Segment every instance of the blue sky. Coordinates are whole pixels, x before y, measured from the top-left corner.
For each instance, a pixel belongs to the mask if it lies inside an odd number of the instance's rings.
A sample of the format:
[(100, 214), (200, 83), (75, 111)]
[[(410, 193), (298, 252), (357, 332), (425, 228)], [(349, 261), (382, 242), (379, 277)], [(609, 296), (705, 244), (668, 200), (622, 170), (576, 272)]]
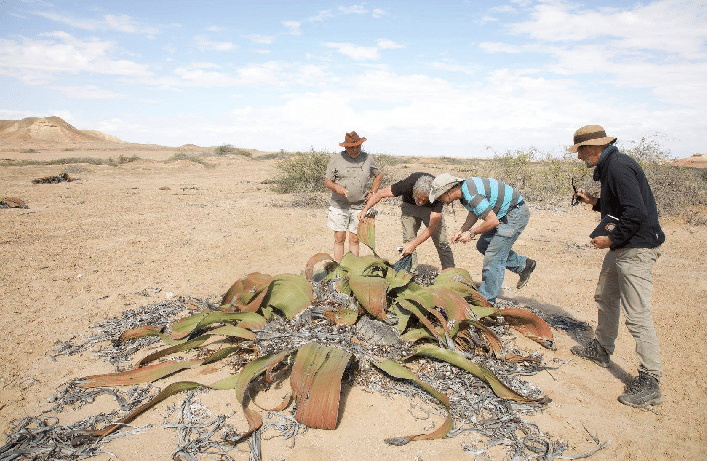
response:
[(192, 143), (203, 146), (231, 145), (264, 150), (338, 150), (345, 132), (354, 130), (367, 138), (366, 151), (396, 155), (453, 156), (486, 156), (511, 150), (535, 148), (555, 155), (571, 144), (573, 131), (586, 124), (599, 124), (628, 147), (643, 137), (653, 139), (679, 158), (706, 151), (706, 1), (619, 1), (511, 0), (504, 2), (476, 1), (370, 1), (358, 3), (278, 1), (83, 1), (60, 2), (0, 0), (0, 120), (56, 115), (80, 129), (95, 129), (130, 142), (177, 146)]

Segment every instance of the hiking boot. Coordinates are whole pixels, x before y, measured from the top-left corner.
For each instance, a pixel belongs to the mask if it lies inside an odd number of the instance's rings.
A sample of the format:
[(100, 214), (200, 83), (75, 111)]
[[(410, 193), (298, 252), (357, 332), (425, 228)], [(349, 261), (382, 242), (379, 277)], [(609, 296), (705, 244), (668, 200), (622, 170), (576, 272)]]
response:
[(520, 277), (516, 287), (520, 289), (524, 287), (528, 281), (531, 274), (535, 269), (536, 265), (536, 261), (531, 259), (527, 258), (526, 262), (525, 267), (519, 275)]
[(604, 368), (609, 367), (610, 360), (610, 356), (604, 348), (599, 343), (596, 339), (594, 339), (584, 346), (575, 346), (571, 348), (571, 353), (589, 360)]
[(626, 392), (619, 396), (618, 400), (623, 404), (638, 408), (657, 405), (663, 402), (658, 380), (650, 375), (640, 371), (639, 376), (632, 381), (628, 386)]

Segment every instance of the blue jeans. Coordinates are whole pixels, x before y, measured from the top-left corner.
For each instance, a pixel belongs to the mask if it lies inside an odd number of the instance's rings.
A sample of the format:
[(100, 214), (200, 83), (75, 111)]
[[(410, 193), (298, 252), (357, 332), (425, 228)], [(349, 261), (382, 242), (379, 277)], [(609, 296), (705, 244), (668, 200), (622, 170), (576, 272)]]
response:
[(493, 305), (501, 289), (504, 279), (506, 268), (518, 275), (525, 268), (527, 257), (519, 255), (511, 248), (527, 225), (530, 217), (530, 211), (527, 204), (510, 210), (500, 221), (499, 225), (493, 229), (484, 233), (480, 236), (476, 246), (478, 251), (484, 255), (482, 274), (482, 282), (478, 292)]

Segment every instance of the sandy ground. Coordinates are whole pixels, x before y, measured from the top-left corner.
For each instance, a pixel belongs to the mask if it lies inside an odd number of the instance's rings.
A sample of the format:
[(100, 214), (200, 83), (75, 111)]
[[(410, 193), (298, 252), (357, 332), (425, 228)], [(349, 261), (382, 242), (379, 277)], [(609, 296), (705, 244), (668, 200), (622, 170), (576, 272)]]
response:
[[(69, 171), (77, 182), (54, 184), (32, 184), (32, 179), (65, 172), (66, 166), (0, 167), (0, 196), (22, 197), (30, 209), (0, 209), (0, 330), (0, 431), (7, 432), (13, 419), (38, 414), (51, 406), (47, 401), (60, 385), (75, 377), (111, 371), (112, 366), (87, 352), (71, 357), (49, 357), (56, 342), (89, 332), (91, 324), (170, 297), (218, 298), (240, 277), (254, 271), (266, 273), (300, 273), (311, 255), (332, 251), (332, 234), (326, 227), (326, 210), (287, 207), (292, 197), (272, 194), (262, 182), (276, 175), (275, 161), (233, 157), (207, 159), (217, 165), (210, 168), (191, 161), (164, 162), (176, 149), (122, 147), (120, 151), (43, 150), (39, 153), (1, 152), (2, 158), (114, 157), (136, 154), (145, 160), (115, 166), (73, 165)], [(555, 330), (558, 351), (548, 351), (521, 337), (516, 345), (529, 351), (540, 351), (546, 360), (568, 361), (559, 369), (528, 378), (554, 401), (531, 420), (543, 430), (571, 445), (564, 455), (577, 454), (593, 446), (588, 430), (610, 445), (590, 458), (596, 460), (706, 460), (706, 228), (663, 219), (667, 240), (654, 273), (653, 309), (664, 361), (663, 404), (651, 410), (636, 410), (616, 401), (637, 367), (633, 338), (622, 325), (612, 366), (606, 370), (572, 356), (569, 350), (581, 340)], [(516, 276), (508, 273), (501, 298), (570, 317), (596, 325), (596, 310), (592, 297), (604, 252), (587, 247), (587, 235), (599, 217), (583, 207), (550, 210), (532, 204), (532, 218), (515, 249), (537, 260), (539, 265), (526, 288), (515, 290)], [(411, 443), (404, 447), (387, 446), (382, 439), (421, 431), (427, 423), (414, 420), (406, 398), (387, 399), (355, 388), (347, 395), (341, 422), (335, 431), (310, 430), (297, 437), (294, 448), (279, 438), (262, 441), (263, 459), (310, 460), (464, 460), (473, 458), (462, 450), (462, 443), (475, 446), (474, 436)], [(166, 407), (179, 399), (175, 396), (137, 419), (135, 425), (155, 424), (150, 431), (112, 441), (105, 447), (122, 460), (170, 460), (177, 436), (161, 426)], [(393, 259), (401, 237), (396, 206), (382, 202), (377, 220), (377, 246), (381, 254)], [(455, 247), (456, 262), (479, 280), (482, 258), (471, 245)], [(230, 392), (213, 392), (199, 396), (216, 414), (235, 411)], [(465, 216), (460, 208), (444, 211), (451, 230), (460, 227)], [(420, 248), (420, 263), (440, 264), (429, 241)], [(407, 173), (421, 169), (436, 174), (443, 171), (430, 160), (420, 164), (401, 166)], [(91, 414), (92, 406), (66, 413), (67, 422)], [(208, 383), (221, 372), (212, 370), (197, 380)], [(108, 399), (94, 405), (110, 408), (116, 404)], [(503, 459), (503, 451), (489, 455)]]

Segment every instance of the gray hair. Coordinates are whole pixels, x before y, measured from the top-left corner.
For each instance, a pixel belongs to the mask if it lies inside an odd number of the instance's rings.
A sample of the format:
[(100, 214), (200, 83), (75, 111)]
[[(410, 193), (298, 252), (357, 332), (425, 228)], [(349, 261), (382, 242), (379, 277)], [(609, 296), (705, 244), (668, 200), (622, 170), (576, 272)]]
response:
[(432, 183), (434, 179), (433, 175), (428, 174), (424, 174), (419, 177), (416, 181), (414, 185), (412, 190), (414, 199), (419, 195), (423, 195), (428, 196), (432, 188)]

